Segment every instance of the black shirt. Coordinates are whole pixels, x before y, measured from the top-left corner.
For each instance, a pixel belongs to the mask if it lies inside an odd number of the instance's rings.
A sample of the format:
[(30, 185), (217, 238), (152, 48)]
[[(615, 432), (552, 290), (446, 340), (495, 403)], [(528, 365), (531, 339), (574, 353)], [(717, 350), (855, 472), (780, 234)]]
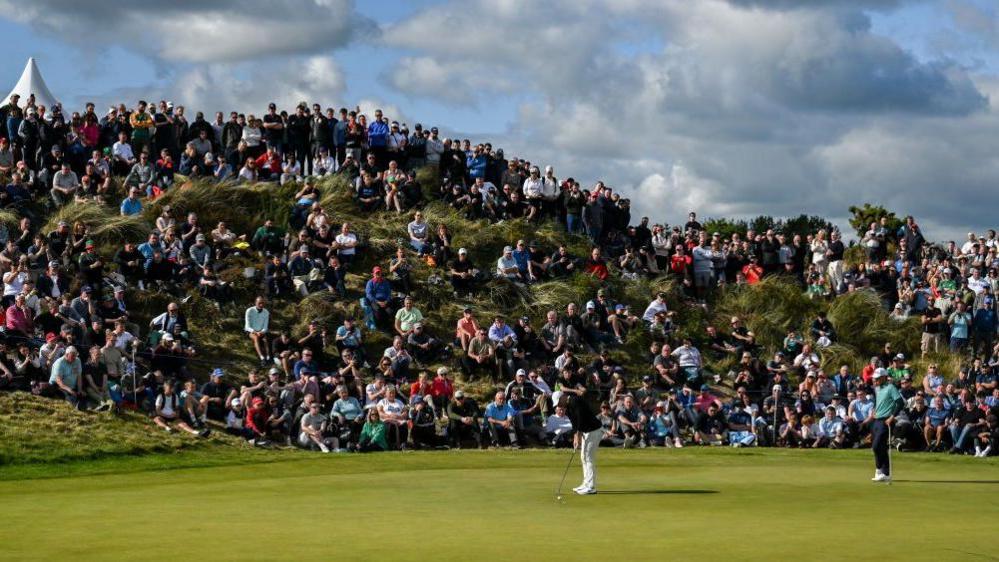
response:
[(584, 398), (573, 395), (567, 395), (568, 399), (566, 409), (571, 424), (574, 430), (579, 432), (588, 433), (601, 428), (602, 426), (589, 403)]
[(933, 307), (928, 307), (923, 313), (923, 317), (929, 321), (929, 322), (923, 325), (923, 332), (930, 334), (937, 334), (941, 332), (941, 323), (932, 321), (943, 315), (939, 308)]
[(963, 427), (981, 422), (984, 418), (984, 413), (979, 408), (975, 407), (970, 411), (963, 407), (960, 412), (956, 416), (959, 427), (963, 428)]

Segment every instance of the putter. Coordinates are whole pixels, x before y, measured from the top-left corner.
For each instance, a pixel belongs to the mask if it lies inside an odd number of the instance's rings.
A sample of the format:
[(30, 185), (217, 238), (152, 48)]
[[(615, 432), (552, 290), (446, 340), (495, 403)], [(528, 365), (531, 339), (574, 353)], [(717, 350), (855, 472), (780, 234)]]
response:
[(888, 429), (888, 474), (889, 478), (888, 481), (888, 485), (891, 486), (891, 478), (895, 478), (895, 472), (891, 466), (891, 427), (889, 424)]
[(576, 452), (574, 448), (570, 454), (566, 467), (555, 494), (555, 499), (560, 502), (563, 500), (562, 496), (561, 491), (568, 472)]

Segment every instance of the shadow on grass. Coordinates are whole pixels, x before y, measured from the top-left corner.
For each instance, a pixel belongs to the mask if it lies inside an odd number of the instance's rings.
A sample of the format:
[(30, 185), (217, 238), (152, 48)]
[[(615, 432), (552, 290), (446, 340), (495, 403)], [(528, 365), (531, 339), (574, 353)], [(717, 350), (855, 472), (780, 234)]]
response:
[(673, 494), (715, 494), (720, 493), (716, 490), (690, 489), (663, 489), (659, 490), (600, 490), (599, 495), (618, 495)]
[(896, 483), (918, 483), (941, 484), (984, 484), (999, 485), (999, 480), (892, 480)]

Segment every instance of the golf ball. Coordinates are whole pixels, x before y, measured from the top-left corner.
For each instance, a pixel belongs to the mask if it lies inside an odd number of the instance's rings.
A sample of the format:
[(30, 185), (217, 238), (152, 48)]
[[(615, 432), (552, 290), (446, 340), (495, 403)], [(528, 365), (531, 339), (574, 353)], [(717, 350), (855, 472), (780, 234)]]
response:
[(562, 500), (562, 496), (560, 495), (558, 495), (557, 497), (558, 498), (556, 499), (561, 501)]

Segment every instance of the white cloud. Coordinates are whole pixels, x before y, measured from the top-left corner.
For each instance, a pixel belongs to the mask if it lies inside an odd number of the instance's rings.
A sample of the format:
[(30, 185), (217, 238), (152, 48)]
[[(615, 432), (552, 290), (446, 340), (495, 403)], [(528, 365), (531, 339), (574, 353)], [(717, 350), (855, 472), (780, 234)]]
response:
[[(845, 0), (803, 10), (784, 1), (644, 0), (500, 4), (485, 0), (438, 5), (388, 31), (385, 40), (447, 65), (461, 60), (476, 64), (447, 66), (447, 83), (467, 84), (485, 75), (496, 82), (514, 79), (542, 100), (523, 103), (514, 127), (493, 143), (534, 162), (553, 164), (562, 177), (572, 176), (588, 184), (600, 178), (631, 196), (635, 214), (675, 221), (696, 206), (702, 214), (736, 216), (817, 214), (842, 217), (849, 205), (882, 198), (901, 210), (935, 217), (922, 222), (940, 225), (969, 220), (966, 204), (986, 183), (999, 181), (986, 150), (961, 139), (970, 126), (992, 128), (979, 122), (991, 111), (985, 91), (966, 71), (946, 61), (922, 61), (887, 38), (873, 34), (868, 17), (857, 8), (890, 9), (896, 2)], [(629, 37), (643, 34), (660, 38), (661, 48), (629, 50)], [(961, 194), (950, 203), (934, 204), (930, 184)], [(414, 32), (420, 28), (449, 39), (430, 42)], [(918, 202), (905, 198), (914, 185), (920, 186)], [(953, 143), (954, 149), (933, 150), (938, 143)], [(487, 108), (490, 91), (477, 98)], [(561, 17), (550, 17), (549, 10), (562, 11)]]
[(105, 48), (115, 45), (147, 55), (160, 62), (218, 63), (251, 60), (260, 57), (315, 53), (344, 45), (354, 37), (377, 33), (377, 26), (355, 13), (353, 0), (284, 0), (280, 2), (265, 0), (218, 0), (211, 2), (196, 0), (117, 2), (73, 0), (34, 0), (27, 2), (0, 0), (0, 10), (9, 18), (88, 50)]
[(324, 107), (343, 104), (342, 96), (345, 86), (343, 73), (333, 58), (327, 55), (287, 59), (281, 62), (198, 65), (181, 73), (167, 83), (140, 88), (130, 88), (89, 97), (105, 105), (123, 102), (130, 105), (140, 98), (152, 100), (166, 99), (185, 106), (190, 110), (204, 111), (207, 116), (217, 111), (238, 111), (260, 115), (264, 113), (269, 102), (274, 101), (281, 109), (290, 109), (302, 101), (319, 103)]

